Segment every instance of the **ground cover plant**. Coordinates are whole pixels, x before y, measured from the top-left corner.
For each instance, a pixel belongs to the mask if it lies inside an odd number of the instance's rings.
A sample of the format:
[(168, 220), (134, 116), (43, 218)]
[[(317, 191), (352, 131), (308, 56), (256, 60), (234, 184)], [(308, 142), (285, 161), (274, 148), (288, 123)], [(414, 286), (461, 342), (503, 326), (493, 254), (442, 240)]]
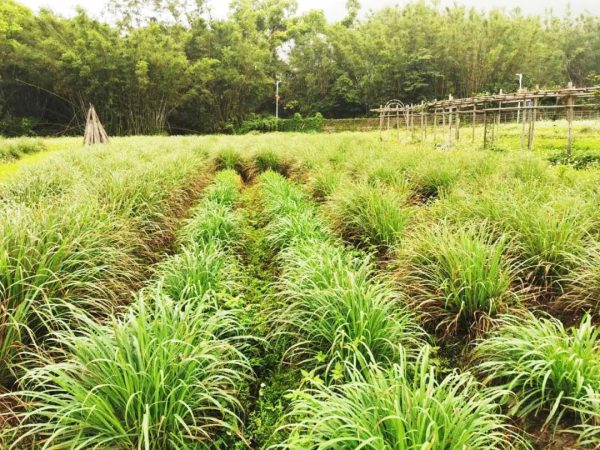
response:
[[(595, 164), (577, 168), (548, 161), (560, 145), (555, 124), (536, 123), (536, 151), (519, 151), (519, 126), (501, 126), (493, 149), (486, 150), (464, 138), (452, 146), (434, 146), (432, 135), (423, 142), (406, 132), (337, 134), (278, 133), (237, 136), (115, 138), (102, 147), (81, 148), (78, 140), (44, 140), (47, 156), (34, 162), (27, 158), (5, 165), (18, 168), (0, 179), (0, 447), (5, 448), (378, 448), (478, 448), (593, 449), (600, 444), (599, 323), (600, 170)], [(593, 128), (576, 125), (587, 146), (599, 144)]]
[[(531, 315), (524, 318), (509, 316), (504, 317), (501, 324), (490, 336), (479, 343), (476, 354), (480, 361), (476, 369), (490, 383), (501, 383), (503, 388), (514, 393), (514, 398), (509, 400), (512, 412), (521, 417), (539, 415), (543, 411), (544, 425), (559, 421), (564, 415), (580, 411), (589, 400), (594, 398), (600, 389), (600, 360), (597, 355), (600, 350), (599, 331), (592, 325), (590, 316), (585, 317), (579, 325), (568, 330), (558, 321), (551, 317), (537, 318)], [(581, 418), (584, 424), (597, 420), (583, 413)]]

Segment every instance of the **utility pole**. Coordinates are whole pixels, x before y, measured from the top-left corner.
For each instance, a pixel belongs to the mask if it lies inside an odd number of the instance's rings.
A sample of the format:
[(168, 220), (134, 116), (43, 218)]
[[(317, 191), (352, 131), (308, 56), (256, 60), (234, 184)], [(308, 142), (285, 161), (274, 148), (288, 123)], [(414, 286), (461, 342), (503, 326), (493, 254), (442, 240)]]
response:
[(279, 86), (281, 82), (282, 81), (278, 80), (276, 82), (276, 94), (275, 98), (276, 102), (276, 109), (275, 116), (276, 114), (276, 119), (279, 119), (279, 99), (280, 101), (279, 92)]
[[(523, 75), (522, 73), (517, 73), (516, 75), (519, 81), (519, 93), (522, 89), (522, 85)], [(521, 106), (521, 102), (518, 103), (517, 116), (517, 123), (521, 122), (520, 121)]]

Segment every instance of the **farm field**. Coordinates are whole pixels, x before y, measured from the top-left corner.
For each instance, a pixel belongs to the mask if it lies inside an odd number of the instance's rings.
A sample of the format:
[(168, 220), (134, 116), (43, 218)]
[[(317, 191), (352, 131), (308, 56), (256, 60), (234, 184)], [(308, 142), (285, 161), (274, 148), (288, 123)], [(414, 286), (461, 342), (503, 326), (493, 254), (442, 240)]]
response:
[(79, 138), (43, 139), (44, 151), (0, 166), (0, 448), (281, 449), (595, 449), (600, 445), (600, 164), (594, 158), (600, 147), (600, 124), (591, 121), (576, 123), (573, 158), (564, 160), (564, 122), (537, 124), (535, 151), (520, 150), (520, 126), (503, 124), (490, 148), (483, 150), (480, 127), (472, 143), (468, 126), (452, 148), (435, 144), (430, 133), (423, 143), (405, 131), (326, 134), (281, 133), (235, 136), (113, 138), (110, 144), (84, 148)]

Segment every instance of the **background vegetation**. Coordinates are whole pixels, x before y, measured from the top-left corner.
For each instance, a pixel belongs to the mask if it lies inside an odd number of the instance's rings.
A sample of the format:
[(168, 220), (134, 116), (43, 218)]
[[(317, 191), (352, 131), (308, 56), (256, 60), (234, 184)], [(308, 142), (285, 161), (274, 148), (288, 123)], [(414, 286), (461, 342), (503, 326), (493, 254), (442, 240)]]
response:
[[(394, 97), (411, 103), (452, 94), (458, 96), (516, 88), (515, 72), (525, 73), (525, 86), (543, 85), (590, 84), (592, 77), (600, 72), (600, 18), (588, 16), (577, 17), (527, 16), (518, 11), (479, 11), (457, 6), (442, 8), (434, 2), (416, 1), (402, 7), (385, 8), (358, 19), (359, 0), (348, 0), (346, 17), (338, 23), (329, 23), (321, 10), (298, 15), (296, 0), (233, 0), (227, 19), (212, 19), (202, 1), (162, 0), (110, 1), (109, 24), (91, 19), (82, 9), (74, 18), (65, 19), (45, 9), (37, 14), (13, 0), (0, 2), (0, 135), (80, 133), (87, 103), (94, 103), (110, 134), (139, 134), (208, 132), (234, 130), (251, 114), (273, 114), (275, 78), (281, 78), (282, 115), (312, 116), (319, 111), (327, 118), (356, 117)], [(269, 127), (267, 120), (258, 126)]]

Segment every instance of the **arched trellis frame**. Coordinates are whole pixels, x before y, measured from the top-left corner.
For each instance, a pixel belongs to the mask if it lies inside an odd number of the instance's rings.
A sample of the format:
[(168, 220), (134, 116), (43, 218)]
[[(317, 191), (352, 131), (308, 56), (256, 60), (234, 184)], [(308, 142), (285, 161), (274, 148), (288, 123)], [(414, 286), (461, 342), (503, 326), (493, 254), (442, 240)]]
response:
[(383, 139), (383, 130), (386, 126), (388, 131), (392, 128), (392, 124), (397, 129), (398, 135), (400, 132), (400, 128), (401, 118), (406, 122), (408, 131), (409, 115), (409, 107), (399, 100), (395, 99), (389, 101), (383, 106), (381, 106), (379, 111), (380, 121), (379, 125), (380, 127), (380, 139)]

